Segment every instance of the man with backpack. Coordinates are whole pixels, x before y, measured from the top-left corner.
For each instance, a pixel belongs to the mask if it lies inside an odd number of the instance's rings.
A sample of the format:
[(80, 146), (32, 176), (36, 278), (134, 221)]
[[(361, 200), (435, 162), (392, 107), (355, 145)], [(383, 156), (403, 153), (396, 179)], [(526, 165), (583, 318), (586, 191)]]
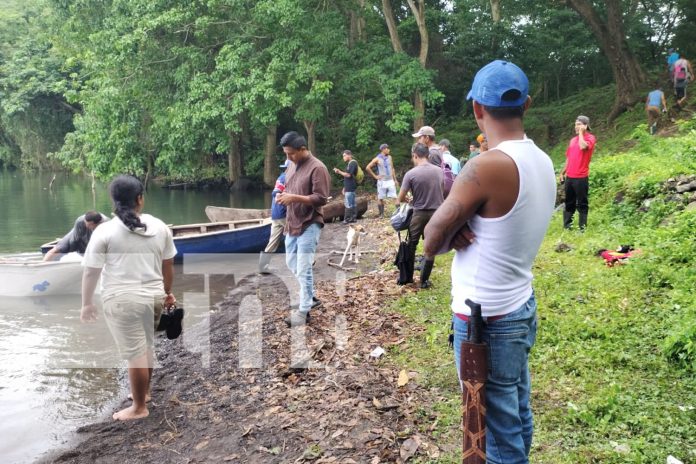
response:
[(461, 166), (459, 160), (451, 154), (450, 149), (450, 141), (447, 139), (440, 139), (439, 145), (443, 158), (443, 162), (449, 164), (452, 172), (455, 176), (460, 172)]
[(673, 74), (673, 80), (676, 100), (676, 105), (679, 109), (686, 100), (686, 88), (689, 82), (693, 80), (694, 74), (692, 66), (690, 62), (684, 58), (680, 58), (674, 63)]
[[(424, 230), (435, 211), (443, 202), (443, 176), (442, 169), (432, 164), (428, 159), (429, 153), (428, 147), (422, 143), (415, 143), (412, 149), (412, 160), (414, 167), (405, 174), (399, 196), (399, 202), (406, 202), (409, 190), (413, 197), (412, 203), (413, 211), (408, 230), (409, 254), (409, 259), (414, 262), (417, 247)], [(432, 287), (429, 279), (434, 263), (434, 258), (426, 259), (421, 270), (420, 283), (420, 288), (425, 289)], [(412, 274), (403, 281), (401, 280), (397, 283), (402, 284), (414, 282)], [(414, 268), (410, 268), (411, 274)]]
[(347, 163), (345, 171), (335, 168), (333, 169), (334, 173), (341, 175), (343, 178), (344, 185), (343, 192), (345, 200), (345, 206), (344, 223), (347, 224), (356, 222), (357, 217), (356, 193), (358, 181), (358, 173), (360, 169), (358, 162), (353, 157), (351, 150), (344, 150), (342, 154), (343, 161)]

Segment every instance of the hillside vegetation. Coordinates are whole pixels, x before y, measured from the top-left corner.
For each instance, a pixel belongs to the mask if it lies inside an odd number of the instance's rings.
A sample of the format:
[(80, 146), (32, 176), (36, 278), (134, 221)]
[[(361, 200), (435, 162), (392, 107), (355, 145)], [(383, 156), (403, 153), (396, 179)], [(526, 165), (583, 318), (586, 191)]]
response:
[[(687, 463), (696, 463), (696, 304), (692, 295), (696, 282), (696, 225), (695, 192), (675, 193), (675, 181), (668, 185), (665, 181), (696, 173), (696, 120), (680, 121), (674, 137), (649, 137), (643, 118), (642, 108), (635, 108), (610, 127), (600, 128), (597, 156), (591, 166), (589, 229), (584, 233), (563, 230), (560, 210), (554, 217), (535, 264), (535, 287), (539, 308), (539, 331), (531, 362), (536, 430), (531, 462), (552, 464), (607, 463), (663, 463), (670, 454)], [(444, 399), (438, 404), (436, 434), (440, 445), (451, 448), (447, 462), (459, 462), (460, 400), (451, 350), (446, 347), (450, 318), (449, 299), (451, 254), (437, 259), (434, 288), (394, 304), (394, 310), (405, 312), (418, 324), (425, 327), (424, 334), (392, 354), (405, 368), (421, 372), (423, 381)], [(609, 267), (595, 254), (601, 248), (614, 249), (621, 244), (631, 244), (642, 252), (624, 265)], [(571, 100), (554, 115), (543, 110), (529, 116), (529, 122), (550, 117), (557, 121), (572, 121), (580, 109)], [(551, 150), (557, 170), (561, 168), (562, 154), (568, 140), (560, 140), (559, 146)]]

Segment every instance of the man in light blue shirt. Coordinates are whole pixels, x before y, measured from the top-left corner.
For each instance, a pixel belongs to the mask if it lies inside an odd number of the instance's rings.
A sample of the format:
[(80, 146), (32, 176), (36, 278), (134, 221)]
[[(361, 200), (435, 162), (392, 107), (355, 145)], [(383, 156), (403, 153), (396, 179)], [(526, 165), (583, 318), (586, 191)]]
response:
[(648, 94), (646, 101), (646, 111), (650, 133), (652, 135), (656, 134), (657, 125), (660, 115), (660, 109), (664, 113), (668, 111), (664, 94), (657, 82), (655, 85), (655, 89)]
[(673, 77), (673, 73), (674, 65), (675, 64), (677, 60), (679, 60), (680, 56), (678, 52), (676, 52), (674, 48), (670, 48), (668, 51), (667, 63), (670, 79), (674, 78)]
[(459, 160), (452, 155), (450, 151), (450, 141), (447, 139), (441, 139), (439, 143), (440, 149), (443, 159), (445, 163), (449, 164), (452, 171), (455, 176), (457, 175), (461, 168)]

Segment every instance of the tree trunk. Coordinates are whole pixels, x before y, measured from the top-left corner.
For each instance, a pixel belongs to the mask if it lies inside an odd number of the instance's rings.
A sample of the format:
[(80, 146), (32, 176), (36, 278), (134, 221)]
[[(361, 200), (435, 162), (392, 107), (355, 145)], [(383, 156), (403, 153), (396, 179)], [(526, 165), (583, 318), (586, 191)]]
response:
[(613, 108), (608, 118), (609, 122), (613, 121), (617, 116), (643, 97), (637, 93), (645, 79), (645, 75), (637, 60), (629, 48), (624, 30), (620, 0), (604, 0), (607, 8), (606, 21), (602, 19), (589, 0), (566, 0), (569, 7), (576, 11), (590, 27), (594, 34), (602, 51), (609, 61), (616, 86), (616, 95)]
[(493, 21), (493, 29), (491, 37), (491, 51), (496, 55), (498, 55), (500, 51), (499, 49), (500, 39), (502, 35), (506, 33), (506, 32), (502, 30), (500, 25), (501, 17), (500, 0), (490, 0), (492, 21)]
[(403, 48), (400, 41), (398, 34), (396, 23), (393, 12), (390, 0), (382, 0), (383, 12), (389, 33), (392, 45), (395, 52), (399, 53), (403, 52)]
[(308, 148), (311, 153), (316, 156), (316, 146), (315, 133), (316, 121), (310, 121), (306, 120), (303, 121), (305, 128), (307, 132), (307, 136)]
[(366, 34), (366, 22), (364, 14), (366, 4), (366, 0), (358, 0), (359, 8), (359, 12), (357, 20), (357, 39), (362, 42), (367, 39)]
[[(418, 5), (415, 4), (414, 0), (408, 0), (408, 3), (414, 15), (419, 30), (420, 38), (419, 62), (424, 69), (426, 68), (429, 45), (429, 39), (428, 32), (425, 21), (425, 7), (424, 0), (418, 0)], [(415, 112), (414, 123), (414, 130), (417, 130), (424, 125), (424, 103), (420, 91), (416, 91), (414, 98), (414, 108)]]
[(414, 97), (414, 105), (415, 115), (413, 125), (414, 123), (414, 132), (419, 130), (423, 126), (425, 125), (424, 120), (424, 103), (421, 96), (420, 91), (416, 91)]
[(278, 174), (278, 168), (275, 156), (277, 131), (277, 124), (268, 125), (264, 153), (264, 171), (263, 178), (265, 185), (270, 187), (274, 186), (276, 178)]
[(352, 48), (356, 43), (365, 41), (365, 27), (366, 27), (364, 15), (365, 5), (365, 0), (357, 0), (357, 5), (354, 5), (356, 9), (349, 11), (350, 23), (350, 28), (348, 40), (349, 48)]
[(228, 170), (229, 168), (228, 179), (232, 185), (241, 178), (242, 170), (242, 164), (240, 146), (240, 139), (239, 134), (235, 133), (229, 133), (230, 147), (228, 151)]
[(414, 0), (407, 0), (410, 7), (414, 15), (418, 27), (420, 38), (420, 44), (419, 61), (422, 67), (425, 68), (427, 63), (429, 40), (428, 32), (425, 21), (425, 9), (424, 0), (418, 0), (418, 5), (415, 4)]
[(494, 23), (499, 23), (501, 19), (500, 0), (490, 0), (492, 19)]

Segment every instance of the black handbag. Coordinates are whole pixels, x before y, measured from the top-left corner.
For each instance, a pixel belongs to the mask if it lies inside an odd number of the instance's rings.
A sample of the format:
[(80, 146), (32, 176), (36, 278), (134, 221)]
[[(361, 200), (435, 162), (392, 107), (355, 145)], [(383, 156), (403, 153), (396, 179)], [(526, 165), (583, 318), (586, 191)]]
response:
[(397, 281), (398, 286), (414, 282), (413, 281), (414, 265), (414, 261), (411, 255), (409, 247), (409, 234), (407, 233), (405, 240), (402, 240), (399, 232), (399, 245), (397, 253), (395, 257), (394, 264), (399, 269), (399, 277)]
[(184, 315), (184, 308), (176, 305), (163, 311), (156, 331), (166, 331), (166, 335), (168, 339), (175, 339), (179, 337), (182, 331), (182, 322)]

